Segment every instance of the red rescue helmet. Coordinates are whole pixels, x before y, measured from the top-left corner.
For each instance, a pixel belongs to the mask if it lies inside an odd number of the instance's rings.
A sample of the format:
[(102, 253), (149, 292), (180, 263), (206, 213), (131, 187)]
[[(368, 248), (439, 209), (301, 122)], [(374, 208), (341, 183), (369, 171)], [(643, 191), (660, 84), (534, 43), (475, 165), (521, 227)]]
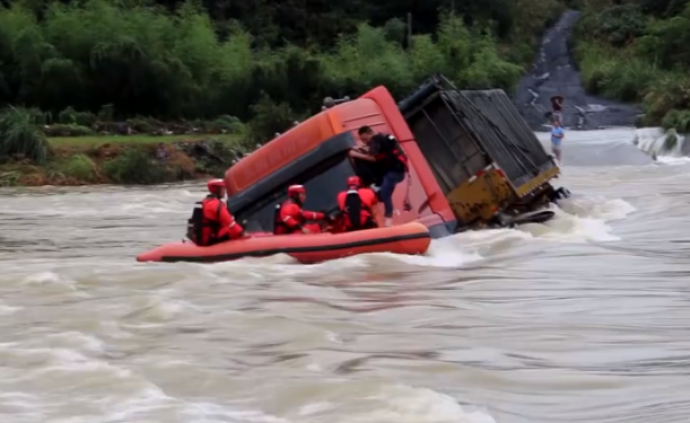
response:
[(212, 179), (207, 182), (207, 187), (210, 193), (213, 194), (217, 194), (220, 192), (221, 188), (225, 188), (224, 180), (222, 179)]
[(299, 195), (299, 194), (303, 194), (306, 193), (306, 188), (302, 185), (292, 185), (288, 187), (287, 193), (289, 197), (295, 197)]
[(347, 179), (347, 183), (348, 187), (349, 187), (353, 186), (359, 188), (361, 185), (361, 179), (357, 176), (352, 176)]

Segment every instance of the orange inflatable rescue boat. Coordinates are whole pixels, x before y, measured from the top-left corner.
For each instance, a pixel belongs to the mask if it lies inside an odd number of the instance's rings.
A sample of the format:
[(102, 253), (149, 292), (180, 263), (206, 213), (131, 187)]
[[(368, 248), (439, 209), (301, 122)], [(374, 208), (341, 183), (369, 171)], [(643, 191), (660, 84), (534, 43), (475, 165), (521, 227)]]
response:
[(329, 233), (310, 234), (276, 235), (269, 233), (255, 233), (249, 238), (225, 242), (211, 246), (201, 247), (191, 242), (181, 242), (165, 244), (138, 256), (136, 261), (143, 262), (199, 262), (208, 263), (234, 260), (246, 257), (263, 257), (279, 254), (286, 254), (305, 264), (310, 264), (367, 253), (386, 252), (409, 255), (424, 254), (430, 246), (431, 238), (426, 226), (416, 221), (406, 224), (385, 228), (380, 228), (333, 234)]

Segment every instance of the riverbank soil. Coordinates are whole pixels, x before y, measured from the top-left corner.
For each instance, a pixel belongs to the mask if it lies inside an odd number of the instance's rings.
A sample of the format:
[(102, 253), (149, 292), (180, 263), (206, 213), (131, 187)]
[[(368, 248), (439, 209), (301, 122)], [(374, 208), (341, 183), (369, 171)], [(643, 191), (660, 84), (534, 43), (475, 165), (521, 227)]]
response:
[[(634, 126), (638, 118), (643, 112), (639, 106), (626, 104), (587, 95), (571, 52), (569, 40), (574, 26), (580, 16), (580, 12), (568, 9), (553, 27), (548, 29), (543, 38), (541, 46), (536, 55), (532, 71), (521, 79), (516, 90), (515, 102), (518, 109), (531, 128), (536, 131), (548, 130), (550, 123), (547, 113), (551, 111), (551, 97), (561, 95), (564, 99), (562, 126), (586, 130), (618, 126)], [(581, 117), (584, 117), (584, 123), (578, 127)]]
[(72, 186), (113, 183), (118, 184), (152, 184), (172, 182), (211, 177), (222, 177), (225, 171), (238, 157), (240, 137), (235, 136), (201, 135), (186, 139), (178, 135), (161, 137), (153, 136), (118, 136), (59, 137), (49, 139), (51, 153), (49, 161), (40, 167), (28, 160), (18, 160), (0, 165), (0, 186), (41, 186), (45, 185)]

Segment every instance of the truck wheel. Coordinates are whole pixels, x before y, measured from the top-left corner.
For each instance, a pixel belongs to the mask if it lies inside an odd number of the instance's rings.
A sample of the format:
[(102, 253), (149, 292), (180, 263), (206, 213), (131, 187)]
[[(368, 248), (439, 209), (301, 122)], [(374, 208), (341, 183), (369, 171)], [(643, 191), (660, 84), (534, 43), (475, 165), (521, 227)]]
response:
[(514, 224), (539, 223), (543, 223), (550, 220), (555, 216), (555, 212), (548, 210), (539, 210), (541, 211), (530, 212), (517, 216), (513, 220)]
[(503, 213), (498, 213), (489, 221), (488, 226), (493, 229), (498, 229), (507, 228), (511, 229), (515, 227), (515, 224), (512, 217)]
[(549, 198), (551, 202), (556, 203), (560, 200), (569, 198), (571, 195), (570, 191), (563, 187), (559, 187), (559, 188), (553, 191), (549, 194)]

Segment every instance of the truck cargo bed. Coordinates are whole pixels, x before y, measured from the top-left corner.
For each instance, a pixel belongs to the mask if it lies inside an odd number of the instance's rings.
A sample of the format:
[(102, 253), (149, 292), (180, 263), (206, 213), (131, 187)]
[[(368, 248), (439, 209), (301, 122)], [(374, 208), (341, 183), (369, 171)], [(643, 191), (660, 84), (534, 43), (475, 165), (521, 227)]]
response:
[[(546, 152), (536, 136), (530, 129), (503, 90), (495, 89), (478, 91), (460, 91), (461, 96), (456, 96), (455, 105), (462, 106), (461, 111), (467, 116), (468, 124), (489, 154), (499, 165), (513, 184), (517, 187), (524, 185), (535, 177), (555, 167), (553, 160)], [(465, 103), (468, 99), (476, 107), (471, 107)]]
[[(558, 173), (558, 168), (519, 114), (503, 90), (465, 91), (457, 90), (444, 76), (438, 75), (429, 80), (411, 95), (399, 103), (399, 107), (415, 137), (417, 142), (430, 164), (446, 194), (462, 184), (487, 166), (495, 162), (503, 172), (518, 196), (526, 195), (535, 186), (544, 182)], [(535, 183), (535, 179), (546, 179)], [(520, 189), (527, 186), (531, 189)]]

